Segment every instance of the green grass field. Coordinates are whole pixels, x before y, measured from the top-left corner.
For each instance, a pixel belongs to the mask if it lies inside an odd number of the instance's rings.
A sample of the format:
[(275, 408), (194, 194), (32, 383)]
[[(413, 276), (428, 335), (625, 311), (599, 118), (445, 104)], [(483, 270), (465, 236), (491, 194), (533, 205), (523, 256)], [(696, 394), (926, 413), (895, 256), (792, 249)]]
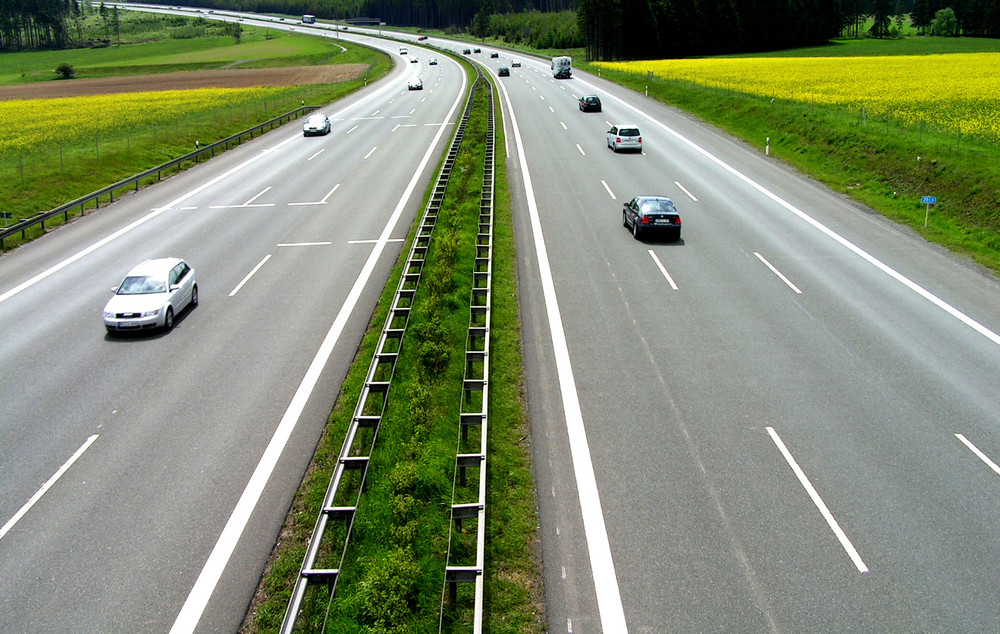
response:
[(232, 37), (213, 35), (198, 38), (140, 42), (102, 48), (6, 53), (0, 56), (0, 84), (14, 84), (37, 81), (58, 81), (55, 69), (59, 64), (67, 63), (73, 66), (78, 78), (169, 72), (237, 67), (246, 68), (310, 65), (320, 63), (355, 63), (347, 58), (336, 59), (342, 52), (334, 40), (292, 33), (246, 27), (241, 41), (237, 43)]
[[(601, 70), (602, 76), (649, 95), (691, 113), (763, 151), (766, 138), (770, 138), (771, 155), (926, 237), (995, 271), (1000, 272), (1000, 146), (994, 142), (933, 130), (928, 126), (904, 126), (895, 121), (863, 117), (844, 108), (780, 101), (745, 94), (733, 89), (709, 88), (685, 82), (652, 79), (646, 76)], [(828, 46), (766, 54), (759, 57), (826, 56), (918, 55), (978, 52), (1000, 52), (1000, 41), (964, 38), (915, 37), (896, 40), (838, 40)], [(939, 202), (931, 212), (929, 228), (924, 228), (925, 207), (920, 202), (922, 195), (935, 195)], [(580, 61), (579, 67), (597, 74), (598, 68)], [(934, 89), (915, 85), (912, 90)]]
[[(73, 135), (61, 135), (56, 141), (39, 134), (34, 144), (10, 143), (22, 130), (14, 127), (0, 128), (0, 199), (5, 210), (18, 219), (31, 217), (193, 150), (196, 140), (204, 145), (222, 139), (305, 104), (321, 106), (345, 95), (390, 71), (390, 57), (365, 47), (342, 43), (326, 38), (247, 28), (241, 41), (209, 34), (201, 38), (154, 41), (155, 36), (166, 37), (161, 22), (151, 21), (152, 31), (130, 33), (137, 43), (103, 48), (0, 54), (0, 80), (15, 84), (52, 78), (54, 66), (65, 61), (74, 65), (78, 77), (143, 73), (152, 74), (225, 67), (278, 67), (323, 64), (363, 64), (369, 68), (359, 79), (336, 83), (256, 89), (259, 98), (247, 98), (255, 89), (233, 90), (228, 100), (206, 101), (194, 109), (158, 116), (155, 120)], [(4, 249), (19, 245), (21, 237), (6, 238)], [(41, 234), (40, 227), (28, 231), (28, 241)], [(35, 108), (45, 109), (45, 100), (31, 102)], [(61, 223), (61, 216), (46, 224), (50, 226)], [(77, 97), (98, 101), (102, 97)]]

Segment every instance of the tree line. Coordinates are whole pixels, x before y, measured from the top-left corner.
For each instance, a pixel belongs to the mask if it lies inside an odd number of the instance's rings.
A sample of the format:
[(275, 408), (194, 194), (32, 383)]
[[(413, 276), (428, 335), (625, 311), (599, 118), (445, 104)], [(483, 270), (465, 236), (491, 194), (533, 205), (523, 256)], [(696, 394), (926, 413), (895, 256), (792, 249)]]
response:
[[(477, 37), (492, 37), (539, 48), (586, 48), (588, 58), (603, 60), (678, 57), (774, 50), (822, 44), (846, 31), (855, 36), (890, 37), (901, 31), (905, 15), (921, 33), (1000, 38), (1000, 0), (185, 0), (185, 6), (263, 13), (312, 14), (322, 19), (378, 18), (390, 25), (469, 32)], [(96, 10), (80, 0), (0, 0), (0, 51), (72, 46), (83, 13)], [(106, 26), (111, 19), (102, 14)]]
[(119, 35), (120, 19), (117, 6), (107, 7), (102, 1), (98, 7), (81, 0), (0, 0), (0, 51), (10, 51), (44, 49), (58, 49), (88, 44), (84, 39), (83, 21), (90, 15), (98, 17), (100, 22), (99, 32), (100, 42), (105, 45), (114, 37)]

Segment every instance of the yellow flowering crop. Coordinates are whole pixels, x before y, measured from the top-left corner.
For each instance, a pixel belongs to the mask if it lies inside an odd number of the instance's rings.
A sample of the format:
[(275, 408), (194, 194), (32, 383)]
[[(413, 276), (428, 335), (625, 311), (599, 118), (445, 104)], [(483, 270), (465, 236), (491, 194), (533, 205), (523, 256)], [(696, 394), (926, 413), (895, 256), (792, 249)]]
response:
[(863, 108), (868, 116), (892, 118), (906, 124), (925, 124), (945, 131), (976, 135), (1000, 141), (1000, 73), (995, 72), (1000, 63), (1000, 53), (973, 53), (917, 56), (863, 57), (737, 58), (644, 61), (597, 64), (606, 68), (644, 74), (649, 72), (658, 77), (739, 91), (759, 96), (815, 104), (845, 106), (859, 112)]
[(264, 87), (255, 88), (176, 90), (64, 98), (0, 101), (0, 157), (9, 156), (41, 146), (87, 138), (170, 121), (178, 117), (243, 103), (262, 100), (283, 89)]

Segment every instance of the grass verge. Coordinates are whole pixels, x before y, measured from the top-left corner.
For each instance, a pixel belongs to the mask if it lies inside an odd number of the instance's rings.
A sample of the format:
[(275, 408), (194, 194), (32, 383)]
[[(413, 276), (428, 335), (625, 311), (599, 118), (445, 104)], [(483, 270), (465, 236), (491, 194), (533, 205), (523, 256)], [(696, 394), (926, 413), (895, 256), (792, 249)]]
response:
[[(1000, 272), (1000, 146), (993, 142), (920, 127), (906, 127), (892, 120), (865, 118), (841, 108), (771, 100), (733, 91), (616, 72), (581, 62), (576, 66), (625, 86), (690, 113), (764, 151), (765, 142), (769, 137), (771, 155), (926, 238), (995, 272)], [(876, 43), (844, 41), (825, 47), (783, 52), (787, 55), (829, 55), (832, 51), (842, 56), (881, 54), (924, 54), (997, 49), (995, 41), (948, 43), (965, 38), (917, 38)], [(929, 227), (924, 227), (926, 208), (920, 201), (923, 195), (935, 196), (939, 202), (930, 212)]]
[[(462, 384), (482, 177), (486, 107), (480, 90), (433, 237), (402, 350), (336, 598), (330, 605), (321, 589), (307, 597), (300, 626), (338, 632), (437, 632), (443, 579)], [(543, 632), (539, 571), (534, 550), (537, 526), (525, 414), (512, 216), (505, 171), (498, 170), (495, 214), (493, 311), (488, 485), (486, 599), (488, 632)], [(268, 632), (279, 626), (378, 339), (402, 270), (408, 244), (386, 287), (300, 491), (293, 505), (242, 632)], [(472, 618), (467, 609), (446, 613), (444, 631), (468, 631)]]
[[(15, 220), (30, 217), (192, 151), (197, 141), (204, 145), (224, 138), (297, 108), (302, 104), (326, 104), (348, 95), (391, 71), (392, 63), (388, 56), (366, 47), (352, 46), (345, 62), (366, 64), (369, 68), (360, 77), (345, 82), (229, 91), (231, 100), (206, 101), (203, 108), (187, 109), (145, 123), (57, 143), (43, 143), (0, 157), (0, 198), (3, 202), (3, 211), (10, 212)], [(18, 246), (22, 241), (19, 234), (4, 240), (4, 250)], [(42, 234), (41, 227), (27, 230), (25, 242)], [(265, 94), (259, 100), (240, 97), (254, 91)], [(59, 216), (46, 223), (47, 228), (61, 224), (64, 217)], [(129, 193), (127, 189), (116, 193), (116, 198)]]

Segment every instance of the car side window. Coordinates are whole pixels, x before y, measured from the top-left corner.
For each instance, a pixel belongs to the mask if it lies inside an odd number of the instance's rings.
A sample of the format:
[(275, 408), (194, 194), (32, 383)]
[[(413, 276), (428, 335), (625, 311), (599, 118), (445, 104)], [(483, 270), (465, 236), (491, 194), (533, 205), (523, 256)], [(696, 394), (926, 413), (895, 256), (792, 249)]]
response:
[(617, 128), (616, 126), (612, 126), (612, 127), (609, 131), (610, 134), (617, 134)]

